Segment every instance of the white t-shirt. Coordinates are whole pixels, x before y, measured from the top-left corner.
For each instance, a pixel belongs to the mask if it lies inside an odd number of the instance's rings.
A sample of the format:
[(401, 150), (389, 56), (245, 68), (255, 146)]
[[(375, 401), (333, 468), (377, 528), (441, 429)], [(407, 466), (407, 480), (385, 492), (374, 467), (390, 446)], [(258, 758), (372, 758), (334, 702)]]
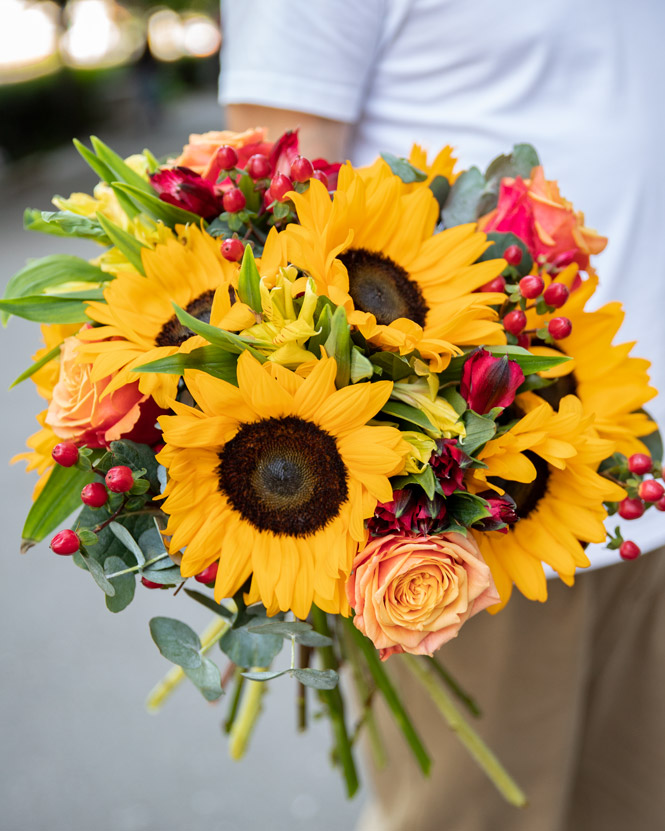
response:
[[(460, 170), (474, 164), (484, 169), (492, 158), (524, 140), (536, 146), (548, 178), (558, 179), (562, 194), (585, 212), (587, 224), (611, 239), (606, 251), (594, 260), (602, 282), (595, 304), (619, 299), (627, 310), (620, 340), (640, 340), (634, 353), (653, 361), (652, 383), (665, 388), (665, 254), (660, 243), (665, 221), (665, 181), (662, 156), (665, 131), (665, 3), (654, 0), (539, 0), (533, 3), (479, 0), (222, 0), (223, 42), (219, 97), (222, 103), (250, 103), (311, 113), (355, 125), (347, 156), (356, 164), (368, 164), (383, 150), (406, 156), (414, 141), (434, 152), (447, 143), (456, 147)], [(665, 516), (653, 510), (636, 523), (624, 523), (625, 534), (647, 551), (665, 543)], [(618, 554), (600, 545), (588, 548), (594, 566), (618, 561)], [(665, 408), (662, 395), (647, 406), (665, 426)]]

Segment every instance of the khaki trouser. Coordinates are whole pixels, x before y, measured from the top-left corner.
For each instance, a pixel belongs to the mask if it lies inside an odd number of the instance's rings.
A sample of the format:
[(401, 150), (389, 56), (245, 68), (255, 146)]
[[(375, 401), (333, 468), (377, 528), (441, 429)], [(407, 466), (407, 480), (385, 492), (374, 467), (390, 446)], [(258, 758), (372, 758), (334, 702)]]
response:
[(358, 828), (366, 831), (665, 831), (665, 548), (634, 561), (579, 575), (572, 590), (557, 581), (550, 583), (550, 598), (545, 605), (528, 601), (516, 593), (504, 611), (494, 617), (481, 613), (464, 626), (459, 637), (438, 652), (441, 662), (476, 699), (484, 714), (475, 726), (528, 795), (529, 805), (520, 810), (506, 804), (443, 722), (427, 696), (395, 657), (388, 660), (408, 709), (434, 761), (431, 777), (425, 780), (382, 704), (377, 708), (391, 761), (381, 773), (372, 772), (378, 800), (369, 806)]

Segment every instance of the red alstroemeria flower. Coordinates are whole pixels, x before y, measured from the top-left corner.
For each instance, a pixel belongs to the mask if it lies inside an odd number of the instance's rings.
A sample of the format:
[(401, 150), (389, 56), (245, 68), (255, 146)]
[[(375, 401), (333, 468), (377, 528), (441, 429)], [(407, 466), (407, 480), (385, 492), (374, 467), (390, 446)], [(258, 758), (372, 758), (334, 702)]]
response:
[(473, 351), (464, 363), (460, 388), (461, 395), (467, 402), (469, 408), (480, 415), (486, 414), (495, 407), (504, 408), (512, 404), (517, 390), (524, 380), (524, 373), (516, 361), (507, 359), (507, 356), (495, 357), (485, 349), (480, 348)]
[(185, 167), (176, 167), (163, 169), (151, 175), (150, 179), (161, 200), (187, 210), (207, 220), (215, 219), (223, 210), (221, 195), (217, 193), (212, 183), (203, 178), (193, 171)]
[(455, 439), (439, 439), (437, 443), (437, 448), (430, 457), (429, 463), (445, 496), (449, 496), (457, 490), (465, 490), (463, 483), (463, 469), (464, 463), (469, 461), (469, 457), (458, 447)]

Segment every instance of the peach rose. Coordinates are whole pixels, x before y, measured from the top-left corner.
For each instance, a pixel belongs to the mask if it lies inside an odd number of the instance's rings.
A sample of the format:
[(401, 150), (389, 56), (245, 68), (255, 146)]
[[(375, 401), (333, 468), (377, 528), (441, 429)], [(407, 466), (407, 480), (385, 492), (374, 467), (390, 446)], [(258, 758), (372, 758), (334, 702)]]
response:
[(60, 372), (46, 416), (46, 422), (61, 439), (92, 447), (102, 447), (130, 432), (137, 424), (141, 415), (141, 404), (149, 398), (141, 393), (136, 382), (124, 386), (101, 399), (102, 393), (111, 380), (111, 375), (93, 384), (90, 379), (91, 364), (76, 362), (76, 351), (80, 341), (75, 337), (67, 337), (64, 342), (61, 351)]
[(484, 561), (474, 540), (456, 532), (441, 535), (415, 537), (396, 534), (375, 538), (356, 556), (353, 572), (347, 583), (347, 596), (355, 614), (354, 622), (357, 628), (371, 640), (380, 652), (381, 659), (385, 661), (391, 654), (404, 652), (430, 655), (458, 633), (465, 620), (500, 600), (489, 569)]
[(187, 167), (202, 175), (220, 147), (226, 145), (232, 146), (239, 154), (239, 166), (244, 167), (248, 158), (255, 153), (269, 154), (272, 147), (272, 142), (266, 141), (266, 128), (253, 128), (241, 133), (237, 133), (230, 131), (211, 131), (201, 134), (191, 134), (180, 156), (172, 161), (174, 165)]
[(533, 169), (531, 179), (509, 178), (502, 179), (497, 208), (478, 221), (479, 228), (484, 231), (511, 232), (521, 238), (535, 259), (542, 257), (547, 262), (561, 267), (575, 261), (582, 270), (588, 267), (589, 255), (601, 253), (607, 243), (607, 238), (601, 236), (595, 231), (584, 226), (584, 215), (580, 212), (575, 212), (572, 205), (560, 195), (557, 182), (545, 180), (543, 168), (539, 166)]

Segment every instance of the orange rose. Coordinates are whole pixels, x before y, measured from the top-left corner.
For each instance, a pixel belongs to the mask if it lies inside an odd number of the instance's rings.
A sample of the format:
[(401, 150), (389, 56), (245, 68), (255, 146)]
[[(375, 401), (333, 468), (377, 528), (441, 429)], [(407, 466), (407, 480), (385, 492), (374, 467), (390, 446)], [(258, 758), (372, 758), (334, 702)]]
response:
[[(142, 413), (140, 405), (149, 398), (138, 390), (138, 382), (125, 385), (102, 399), (102, 393), (111, 380), (111, 375), (95, 383), (90, 380), (91, 364), (76, 362), (76, 351), (80, 341), (75, 337), (67, 337), (64, 342), (61, 351), (60, 372), (46, 416), (46, 422), (61, 439), (92, 447), (102, 447), (130, 432), (136, 427)], [(153, 425), (156, 418), (156, 412), (152, 417)]]
[(457, 533), (448, 533), (443, 535), (414, 537), (396, 534), (375, 538), (356, 556), (353, 572), (347, 584), (347, 597), (355, 612), (354, 625), (379, 648), (382, 661), (392, 654), (404, 652), (430, 655), (446, 642), (456, 636), (465, 620), (500, 600), (489, 569), (484, 561), (474, 540)]
[(557, 182), (545, 180), (542, 166), (532, 168), (532, 179), (508, 178), (502, 179), (497, 208), (478, 221), (479, 228), (487, 233), (492, 231), (513, 233), (523, 240), (533, 257), (558, 266), (564, 266), (575, 261), (581, 269), (587, 269), (590, 255), (598, 254), (606, 247), (607, 239), (584, 225), (584, 215), (580, 212), (575, 212), (572, 205), (560, 195)]
[(183, 166), (203, 175), (210, 162), (214, 159), (216, 152), (221, 146), (228, 145), (236, 149), (239, 156), (239, 166), (243, 168), (249, 156), (256, 153), (269, 154), (273, 143), (266, 141), (266, 128), (253, 128), (241, 133), (237, 133), (230, 131), (211, 131), (201, 134), (191, 134), (180, 156), (172, 162), (177, 166)]

